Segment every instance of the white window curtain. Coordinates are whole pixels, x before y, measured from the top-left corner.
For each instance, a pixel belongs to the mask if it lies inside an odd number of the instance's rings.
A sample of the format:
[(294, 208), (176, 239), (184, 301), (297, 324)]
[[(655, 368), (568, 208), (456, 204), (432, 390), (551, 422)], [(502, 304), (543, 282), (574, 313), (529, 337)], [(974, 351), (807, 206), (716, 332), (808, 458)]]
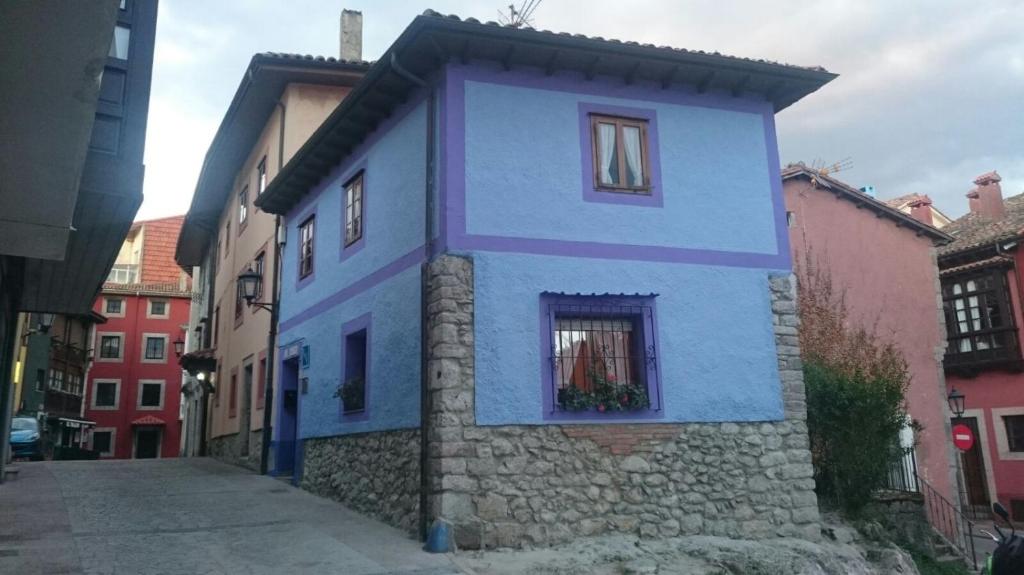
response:
[(626, 183), (631, 186), (642, 186), (644, 182), (642, 170), (641, 155), (640, 129), (636, 127), (624, 126), (624, 145), (628, 171), (626, 179)]
[(615, 184), (611, 174), (612, 163), (616, 145), (615, 139), (616, 133), (615, 125), (611, 124), (599, 123), (598, 126), (599, 146), (600, 172), (601, 183), (606, 184)]

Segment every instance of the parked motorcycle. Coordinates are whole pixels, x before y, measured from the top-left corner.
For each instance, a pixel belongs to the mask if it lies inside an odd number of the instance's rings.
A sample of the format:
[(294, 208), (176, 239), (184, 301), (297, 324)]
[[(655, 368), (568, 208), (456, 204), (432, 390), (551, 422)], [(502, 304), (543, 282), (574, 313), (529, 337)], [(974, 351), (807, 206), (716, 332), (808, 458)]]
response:
[(1005, 535), (998, 525), (993, 524), (998, 536), (983, 530), (981, 532), (992, 538), (997, 544), (997, 548), (987, 557), (986, 562), (981, 571), (982, 575), (1024, 575), (1024, 538), (1016, 534), (1015, 527), (1010, 519), (1008, 511), (1001, 503), (995, 502), (992, 506), (993, 512), (1007, 523), (1011, 530), (1009, 536)]

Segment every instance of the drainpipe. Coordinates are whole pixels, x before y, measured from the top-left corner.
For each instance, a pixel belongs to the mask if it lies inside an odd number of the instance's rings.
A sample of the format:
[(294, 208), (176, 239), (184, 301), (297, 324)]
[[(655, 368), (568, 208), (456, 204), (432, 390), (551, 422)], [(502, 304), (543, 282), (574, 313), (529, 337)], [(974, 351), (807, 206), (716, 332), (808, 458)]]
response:
[[(214, 317), (216, 286), (215, 280), (217, 271), (217, 264), (219, 253), (214, 253), (209, 259), (208, 273), (206, 282), (208, 287), (207, 293), (206, 312), (207, 323), (203, 331), (202, 349), (210, 349), (213, 344)], [(202, 390), (200, 432), (199, 456), (204, 457), (208, 455), (208, 429), (210, 390), (212, 385), (219, 385), (220, 381), (209, 382), (215, 371), (207, 376), (206, 381), (203, 381), (201, 386)], [(217, 226), (214, 226), (213, 234), (217, 233)]]
[(419, 535), (425, 541), (428, 527), (429, 514), (428, 505), (429, 501), (428, 492), (429, 486), (427, 470), (429, 459), (428, 448), (429, 418), (430, 414), (428, 389), (429, 385), (428, 319), (427, 307), (428, 295), (428, 268), (433, 249), (434, 175), (436, 127), (435, 123), (436, 91), (423, 79), (413, 74), (401, 66), (393, 51), (390, 56), (391, 69), (402, 78), (428, 91), (426, 144), (425, 205), (425, 256), (421, 269), (421, 376), (420, 401), (421, 405), (420, 422), (420, 460)]
[[(279, 277), (281, 253), (281, 244), (279, 240), (281, 231), (281, 217), (276, 214), (274, 237), (271, 297), (270, 311), (271, 316), (268, 334), (264, 398), (264, 407), (261, 446), (260, 473), (264, 476), (268, 471), (269, 450), (272, 437), (273, 381), (276, 342), (279, 314)], [(276, 104), (280, 111), (278, 162), (278, 174), (283, 166), (283, 154), (286, 107), (280, 100)]]

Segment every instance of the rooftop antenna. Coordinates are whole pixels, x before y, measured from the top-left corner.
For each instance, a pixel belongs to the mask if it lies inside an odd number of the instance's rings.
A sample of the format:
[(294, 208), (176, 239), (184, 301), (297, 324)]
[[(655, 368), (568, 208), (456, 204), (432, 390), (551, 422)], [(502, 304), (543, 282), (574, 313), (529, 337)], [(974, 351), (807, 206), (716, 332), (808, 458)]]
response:
[(850, 169), (853, 167), (852, 158), (848, 157), (831, 164), (826, 165), (822, 159), (818, 158), (812, 161), (811, 168), (821, 175), (827, 176), (838, 172)]
[(504, 25), (515, 28), (532, 27), (533, 24), (532, 15), (541, 2), (541, 0), (523, 0), (521, 5), (517, 8), (515, 4), (509, 4), (507, 14), (499, 10), (499, 22)]

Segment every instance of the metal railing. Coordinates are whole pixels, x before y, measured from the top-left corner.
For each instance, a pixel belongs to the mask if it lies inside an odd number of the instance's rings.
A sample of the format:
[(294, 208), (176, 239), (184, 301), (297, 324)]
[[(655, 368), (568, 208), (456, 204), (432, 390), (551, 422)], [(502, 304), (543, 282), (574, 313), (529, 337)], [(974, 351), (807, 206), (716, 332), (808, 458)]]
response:
[(978, 569), (975, 551), (974, 535), (976, 531), (975, 523), (971, 520), (954, 505), (924, 480), (918, 477), (918, 482), (922, 486), (927, 515), (932, 527), (942, 538), (962, 555), (967, 558), (974, 569)]
[(887, 487), (892, 490), (901, 492), (920, 493), (921, 488), (917, 473), (917, 465), (915, 453), (913, 449), (908, 449), (900, 461), (893, 463), (890, 467), (887, 479)]

